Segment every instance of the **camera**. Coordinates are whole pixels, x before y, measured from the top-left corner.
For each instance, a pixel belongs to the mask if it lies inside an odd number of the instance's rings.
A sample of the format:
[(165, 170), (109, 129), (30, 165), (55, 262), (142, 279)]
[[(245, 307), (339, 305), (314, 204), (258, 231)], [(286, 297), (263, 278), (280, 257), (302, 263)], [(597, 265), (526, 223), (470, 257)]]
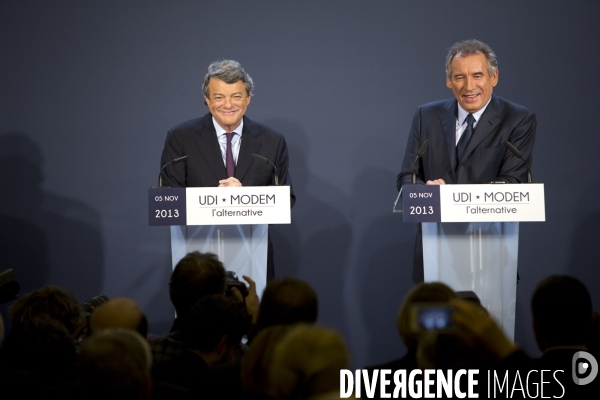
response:
[(245, 284), (240, 281), (236, 273), (232, 271), (226, 271), (226, 296), (233, 296), (231, 289), (234, 287), (238, 289), (244, 298), (248, 295), (248, 290)]
[(87, 318), (88, 317), (89, 317), (97, 307), (107, 302), (109, 299), (108, 297), (102, 294), (101, 294), (89, 299), (82, 303), (82, 309)]

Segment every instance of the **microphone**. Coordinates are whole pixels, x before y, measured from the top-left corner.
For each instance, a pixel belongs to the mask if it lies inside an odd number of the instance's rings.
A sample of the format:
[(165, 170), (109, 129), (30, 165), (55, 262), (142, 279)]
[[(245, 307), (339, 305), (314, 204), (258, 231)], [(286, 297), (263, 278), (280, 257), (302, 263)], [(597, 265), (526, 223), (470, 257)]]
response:
[(503, 142), (513, 154), (524, 162), (527, 167), (528, 183), (532, 183), (532, 179), (530, 167), (526, 160), (523, 157), (520, 151), (508, 141)]
[(418, 160), (420, 159), (425, 152), (427, 148), (429, 143), (429, 139), (427, 139), (422, 145), (420, 149), (418, 150), (417, 155), (413, 164), (412, 177), (412, 184), (416, 184), (416, 169)]
[(163, 172), (165, 168), (169, 165), (177, 163), (188, 158), (190, 156), (188, 155), (184, 155), (186, 156), (179, 157), (172, 160), (163, 165), (159, 173), (158, 186), (159, 187), (163, 187)]
[(273, 166), (274, 170), (274, 176), (275, 186), (279, 186), (279, 177), (277, 169), (275, 165), (266, 158), (260, 155), (256, 154), (252, 154), (253, 157), (257, 160), (265, 164), (269, 164)]

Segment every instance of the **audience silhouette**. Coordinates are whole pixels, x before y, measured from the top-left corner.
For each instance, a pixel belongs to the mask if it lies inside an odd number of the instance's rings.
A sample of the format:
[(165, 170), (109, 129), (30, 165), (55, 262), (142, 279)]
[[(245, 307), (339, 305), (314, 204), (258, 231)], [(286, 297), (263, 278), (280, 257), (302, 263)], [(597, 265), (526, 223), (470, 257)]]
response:
[[(176, 265), (169, 282), (170, 296), (176, 315), (170, 332), (159, 335), (148, 334), (148, 322), (142, 309), (133, 299), (121, 297), (110, 299), (94, 309), (91, 315), (85, 314), (79, 301), (69, 290), (47, 285), (24, 295), (12, 304), (9, 321), (0, 321), (0, 340), (4, 329), (8, 330), (5, 340), (0, 343), (0, 389), (8, 398), (59, 397), (66, 399), (177, 399), (198, 398), (266, 400), (340, 398), (340, 371), (349, 368), (350, 356), (343, 339), (335, 330), (316, 325), (319, 304), (316, 292), (308, 283), (296, 278), (273, 279), (266, 287), (260, 303), (253, 280), (243, 277), (248, 284), (247, 294), (228, 284), (226, 269), (214, 254), (191, 252)], [(363, 380), (353, 394), (369, 398), (383, 398), (382, 385), (374, 379), (380, 370), (414, 372), (416, 382), (423, 386), (423, 370), (452, 371), (477, 369), (516, 379), (542, 371), (554, 371), (556, 377), (545, 387), (545, 393), (561, 398), (588, 398), (598, 393), (600, 379), (584, 384), (590, 365), (597, 370), (596, 356), (600, 347), (600, 317), (593, 312), (591, 297), (585, 285), (574, 277), (557, 275), (545, 278), (537, 286), (531, 300), (532, 326), (541, 354), (533, 359), (511, 342), (473, 293), (456, 292), (441, 282), (420, 283), (407, 293), (400, 307), (396, 321), (398, 333), (407, 350), (403, 356), (382, 364), (367, 367), (361, 373), (373, 380), (366, 386)], [(448, 319), (430, 326), (420, 325), (418, 314), (432, 307), (448, 311)], [(481, 381), (488, 380), (482, 371)], [(458, 383), (463, 390), (465, 381)]]

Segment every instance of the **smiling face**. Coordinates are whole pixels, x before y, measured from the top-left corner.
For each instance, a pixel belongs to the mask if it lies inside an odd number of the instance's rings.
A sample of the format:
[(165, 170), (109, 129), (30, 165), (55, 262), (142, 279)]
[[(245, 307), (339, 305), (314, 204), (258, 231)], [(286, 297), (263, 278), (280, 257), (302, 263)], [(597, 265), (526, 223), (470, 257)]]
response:
[(463, 56), (459, 54), (453, 58), (451, 63), (450, 76), (446, 78), (447, 87), (451, 89), (460, 105), (466, 112), (473, 113), (479, 111), (487, 104), (498, 81), (498, 69), (490, 76), (488, 71), (486, 58), (484, 54), (473, 54)]
[(212, 77), (209, 82), (208, 87), (209, 98), (205, 96), (205, 101), (212, 115), (218, 124), (229, 133), (238, 127), (243, 117), (250, 102), (250, 96), (247, 95), (245, 87), (242, 80), (229, 84), (217, 78)]

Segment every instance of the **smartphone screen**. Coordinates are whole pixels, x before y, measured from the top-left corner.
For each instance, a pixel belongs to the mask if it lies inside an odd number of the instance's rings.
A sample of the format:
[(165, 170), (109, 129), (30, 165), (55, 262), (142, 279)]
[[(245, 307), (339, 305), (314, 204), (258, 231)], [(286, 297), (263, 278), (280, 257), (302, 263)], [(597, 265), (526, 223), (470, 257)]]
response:
[(413, 328), (415, 331), (432, 330), (446, 330), (453, 329), (454, 325), (452, 321), (452, 317), (455, 311), (452, 307), (446, 304), (422, 304), (418, 305), (415, 305), (413, 309)]

